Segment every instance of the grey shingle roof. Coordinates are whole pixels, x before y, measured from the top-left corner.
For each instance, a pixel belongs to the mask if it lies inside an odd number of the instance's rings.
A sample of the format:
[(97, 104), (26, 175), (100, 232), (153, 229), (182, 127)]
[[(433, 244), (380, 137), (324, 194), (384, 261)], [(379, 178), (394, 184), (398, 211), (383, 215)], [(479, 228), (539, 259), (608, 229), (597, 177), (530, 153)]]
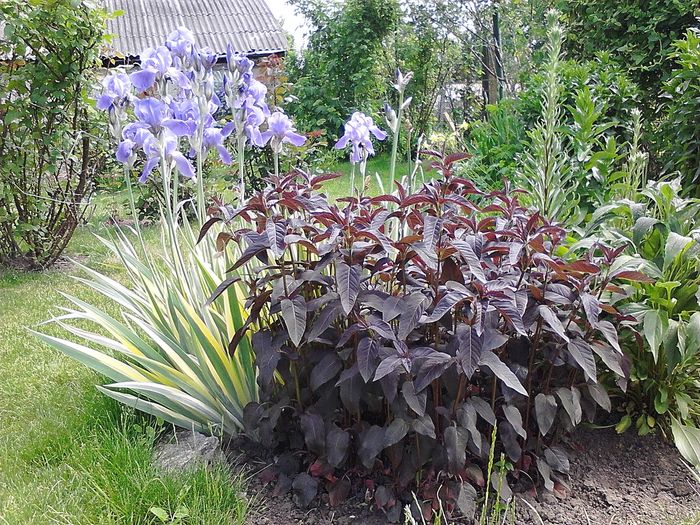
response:
[(113, 56), (117, 53), (134, 58), (145, 48), (161, 45), (172, 30), (180, 26), (185, 26), (194, 32), (198, 45), (211, 47), (217, 54), (225, 54), (227, 42), (231, 42), (236, 52), (257, 55), (284, 52), (288, 46), (287, 40), (279, 23), (264, 0), (103, 0), (108, 12), (123, 11), (124, 15), (108, 20), (107, 32), (114, 35), (111, 43), (105, 51), (105, 56)]

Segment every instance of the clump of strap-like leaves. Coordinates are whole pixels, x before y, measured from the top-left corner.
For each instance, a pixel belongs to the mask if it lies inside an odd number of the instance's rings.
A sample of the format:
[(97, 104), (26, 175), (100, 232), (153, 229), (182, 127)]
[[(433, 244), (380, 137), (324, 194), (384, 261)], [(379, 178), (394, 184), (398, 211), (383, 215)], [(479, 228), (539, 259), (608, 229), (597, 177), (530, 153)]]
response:
[(284, 455), (276, 468), (278, 491), (292, 490), (298, 504), (307, 505), (324, 485), (332, 504), (341, 501), (351, 489), (351, 480), (366, 479), (376, 507), (397, 518), (402, 497), (415, 490), (427, 513), (439, 497), (447, 512), (469, 513), (476, 493), (471, 484), (484, 485), (483, 468), (489, 453), (491, 436), (519, 471), (537, 472), (549, 491), (569, 468), (565, 451), (554, 444), (557, 436), (595, 414), (597, 405), (610, 411), (610, 398), (597, 380), (600, 368), (612, 370), (623, 384), (628, 366), (618, 344), (616, 325), (623, 319), (614, 308), (600, 301), (601, 293), (615, 278), (633, 278), (632, 273), (610, 270), (618, 252), (599, 244), (579, 258), (562, 258), (565, 230), (520, 206), (516, 192), (481, 193), (470, 181), (453, 175), (453, 166), (465, 155), (435, 156), (434, 166), (443, 176), (411, 195), (399, 183), (397, 194), (374, 197), (351, 197), (331, 204), (317, 191), (327, 175), (309, 177), (300, 172), (276, 178), (236, 213), (245, 226), (222, 238), (239, 243), (242, 255), (231, 270), (239, 272), (220, 287), (241, 277), (248, 287), (248, 322), (260, 327), (252, 337), (262, 401), (246, 406), (245, 430), (268, 448), (283, 451), (303, 450), (304, 468), (298, 463), (299, 454)]

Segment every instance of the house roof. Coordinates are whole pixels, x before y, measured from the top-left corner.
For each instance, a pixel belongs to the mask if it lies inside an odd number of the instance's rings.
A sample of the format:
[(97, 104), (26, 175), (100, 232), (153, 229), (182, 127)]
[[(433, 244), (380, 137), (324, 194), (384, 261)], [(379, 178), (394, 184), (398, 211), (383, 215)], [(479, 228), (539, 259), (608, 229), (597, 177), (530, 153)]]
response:
[(170, 32), (181, 25), (194, 32), (198, 45), (210, 47), (216, 54), (224, 55), (229, 41), (237, 52), (249, 55), (258, 56), (285, 52), (288, 47), (287, 39), (279, 23), (264, 0), (103, 0), (107, 12), (123, 11), (122, 15), (108, 20), (106, 31), (114, 36), (103, 55), (110, 57), (122, 55), (127, 59), (137, 57), (143, 49), (163, 44)]

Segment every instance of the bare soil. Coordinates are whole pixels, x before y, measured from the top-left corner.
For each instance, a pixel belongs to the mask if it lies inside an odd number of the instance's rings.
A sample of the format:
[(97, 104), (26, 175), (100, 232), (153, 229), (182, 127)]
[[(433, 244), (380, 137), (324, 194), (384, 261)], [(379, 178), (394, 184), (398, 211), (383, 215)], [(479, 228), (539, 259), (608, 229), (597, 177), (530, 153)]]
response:
[[(690, 518), (700, 519), (700, 487), (693, 479), (674, 448), (656, 435), (641, 437), (630, 431), (620, 436), (611, 429), (594, 430), (580, 429), (570, 442), (571, 470), (567, 483), (569, 490), (556, 494), (541, 492), (534, 496), (534, 490), (516, 495), (517, 525), (682, 525), (694, 525)], [(228, 448), (229, 459), (239, 467), (244, 465), (250, 474), (249, 495), (257, 501), (247, 518), (246, 525), (329, 525), (362, 524), (371, 525), (389, 523), (381, 512), (374, 511), (366, 501), (363, 487), (352, 488), (347, 501), (333, 509), (324, 490), (308, 509), (301, 509), (294, 503), (291, 491), (279, 496), (275, 494), (275, 482), (267, 474), (269, 462), (261, 458), (260, 450), (251, 445), (239, 442)], [(463, 519), (454, 519), (451, 524), (469, 524)], [(524, 499), (535, 509), (536, 513), (521, 500)]]

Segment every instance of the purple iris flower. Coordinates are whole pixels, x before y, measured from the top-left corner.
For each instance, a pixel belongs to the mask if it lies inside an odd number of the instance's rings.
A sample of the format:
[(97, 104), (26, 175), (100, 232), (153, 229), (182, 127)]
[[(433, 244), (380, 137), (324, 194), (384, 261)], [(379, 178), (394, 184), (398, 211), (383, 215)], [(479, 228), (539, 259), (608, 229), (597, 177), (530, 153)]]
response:
[(190, 55), (195, 46), (195, 35), (188, 29), (181, 26), (169, 34), (166, 41), (165, 46), (170, 50), (172, 54), (180, 58), (184, 58)]
[(296, 132), (293, 123), (289, 117), (280, 111), (274, 111), (268, 119), (268, 129), (262, 133), (262, 138), (265, 144), (270, 141), (272, 149), (279, 154), (284, 143), (289, 143), (299, 147), (305, 143), (306, 137)]
[(345, 123), (345, 130), (344, 134), (335, 145), (335, 149), (344, 149), (349, 141), (352, 146), (352, 150), (350, 159), (353, 164), (359, 163), (367, 159), (367, 155), (374, 155), (374, 150), (371, 140), (370, 134), (375, 136), (379, 140), (384, 140), (387, 136), (385, 132), (378, 128), (373, 122), (372, 118), (360, 112), (354, 112), (349, 121)]
[(156, 136), (164, 127), (177, 136), (192, 136), (192, 131), (191, 126), (186, 122), (180, 119), (172, 118), (172, 113), (170, 107), (161, 100), (151, 97), (148, 97), (134, 101), (134, 113), (139, 120), (134, 125), (149, 129)]
[(156, 48), (149, 48), (143, 51), (140, 56), (141, 70), (130, 74), (131, 81), (140, 93), (148, 90), (159, 80), (164, 78), (175, 81), (182, 89), (190, 89), (190, 81), (182, 71), (173, 66), (173, 57), (169, 49), (163, 45)]
[(232, 161), (230, 153), (226, 149), (223, 144), (224, 140), (233, 130), (233, 125), (231, 123), (223, 128), (208, 127), (204, 130), (203, 137), (203, 147), (205, 150), (216, 149), (222, 162), (227, 165), (231, 164)]
[(178, 137), (174, 134), (166, 129), (158, 139), (153, 134), (147, 138), (143, 146), (147, 159), (143, 170), (138, 182), (144, 183), (148, 177), (155, 167), (159, 165), (161, 161), (161, 145), (164, 161), (170, 163), (174, 163), (177, 168), (182, 175), (188, 178), (195, 178), (195, 172), (191, 164), (179, 150)]
[(128, 75), (122, 73), (117, 74), (112, 74), (104, 78), (102, 82), (103, 92), (97, 100), (96, 107), (101, 110), (111, 110), (115, 108), (125, 108), (131, 97), (131, 83)]
[(204, 70), (209, 71), (213, 68), (217, 61), (217, 55), (210, 47), (205, 47), (198, 50), (198, 57), (197, 64), (201, 65)]
[(116, 153), (116, 159), (120, 162), (132, 166), (136, 158), (135, 150), (143, 147), (146, 141), (154, 135), (149, 130), (145, 129), (136, 123), (132, 123), (124, 127), (122, 134), (123, 139), (119, 144)]

